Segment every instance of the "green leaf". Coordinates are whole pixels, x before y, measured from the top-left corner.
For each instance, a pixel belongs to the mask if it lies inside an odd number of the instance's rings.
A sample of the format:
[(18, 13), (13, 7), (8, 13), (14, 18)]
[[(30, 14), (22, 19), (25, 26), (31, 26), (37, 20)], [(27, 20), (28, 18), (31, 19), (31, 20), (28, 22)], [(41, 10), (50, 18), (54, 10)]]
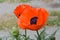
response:
[(55, 37), (55, 35), (58, 29), (53, 33), (52, 33), (50, 37), (54, 37), (53, 36)]
[(35, 34), (35, 36), (37, 39), (38, 40), (45, 40), (46, 33), (45, 30), (47, 28), (43, 27), (45, 28), (41, 31), (40, 35), (38, 31), (37, 32), (38, 38)]
[(45, 26), (44, 28), (40, 34), (41, 40), (45, 40), (46, 33), (45, 30)]
[(56, 35), (57, 30), (53, 33), (47, 38), (44, 40), (56, 40), (55, 33)]
[(39, 34), (38, 30), (36, 31), (37, 35), (34, 36), (37, 38), (37, 40), (41, 40), (40, 34)]

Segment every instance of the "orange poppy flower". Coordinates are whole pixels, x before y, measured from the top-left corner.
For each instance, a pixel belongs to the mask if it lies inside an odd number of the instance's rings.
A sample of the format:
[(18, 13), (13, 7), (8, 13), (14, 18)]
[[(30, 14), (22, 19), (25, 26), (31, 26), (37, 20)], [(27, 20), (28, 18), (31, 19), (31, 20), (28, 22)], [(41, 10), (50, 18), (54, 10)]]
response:
[[(36, 30), (37, 30), (41, 29), (44, 25), (48, 16), (48, 12), (43, 8), (33, 8), (28, 6), (29, 8), (24, 9), (23, 12), (20, 13), (22, 13), (18, 18), (17, 22), (19, 27), (23, 29)], [(18, 9), (19, 9), (19, 8), (18, 7)], [(17, 10), (16, 9), (16, 11), (17, 11)]]
[(27, 8), (32, 7), (32, 6), (24, 4), (22, 5), (17, 6), (14, 10), (14, 14), (15, 14), (17, 18), (22, 14), (23, 10), (25, 10)]

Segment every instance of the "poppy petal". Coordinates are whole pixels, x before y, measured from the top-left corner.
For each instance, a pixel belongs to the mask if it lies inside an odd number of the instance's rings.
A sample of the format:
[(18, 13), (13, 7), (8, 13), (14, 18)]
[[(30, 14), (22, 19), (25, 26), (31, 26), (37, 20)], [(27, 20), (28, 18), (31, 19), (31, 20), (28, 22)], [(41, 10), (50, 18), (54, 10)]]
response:
[(14, 9), (14, 13), (17, 17), (18, 18), (26, 8), (32, 7), (32, 6), (24, 4), (18, 6)]

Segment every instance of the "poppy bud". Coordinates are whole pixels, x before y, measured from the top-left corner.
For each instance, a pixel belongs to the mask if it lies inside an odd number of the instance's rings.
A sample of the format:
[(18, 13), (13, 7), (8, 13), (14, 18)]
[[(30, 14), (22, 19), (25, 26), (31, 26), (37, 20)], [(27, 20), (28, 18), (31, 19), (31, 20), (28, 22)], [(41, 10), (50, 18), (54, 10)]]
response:
[(15, 37), (15, 38), (19, 36), (19, 30), (15, 27), (13, 27), (12, 32), (13, 37)]

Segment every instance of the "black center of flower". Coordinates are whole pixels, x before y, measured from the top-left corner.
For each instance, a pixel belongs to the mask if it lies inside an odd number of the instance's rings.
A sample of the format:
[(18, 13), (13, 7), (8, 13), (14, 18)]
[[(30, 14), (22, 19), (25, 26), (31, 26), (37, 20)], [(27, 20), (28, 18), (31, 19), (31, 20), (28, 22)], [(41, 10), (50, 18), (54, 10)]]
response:
[(30, 24), (33, 25), (31, 24), (36, 24), (37, 22), (37, 17), (33, 17), (32, 19), (31, 17)]

